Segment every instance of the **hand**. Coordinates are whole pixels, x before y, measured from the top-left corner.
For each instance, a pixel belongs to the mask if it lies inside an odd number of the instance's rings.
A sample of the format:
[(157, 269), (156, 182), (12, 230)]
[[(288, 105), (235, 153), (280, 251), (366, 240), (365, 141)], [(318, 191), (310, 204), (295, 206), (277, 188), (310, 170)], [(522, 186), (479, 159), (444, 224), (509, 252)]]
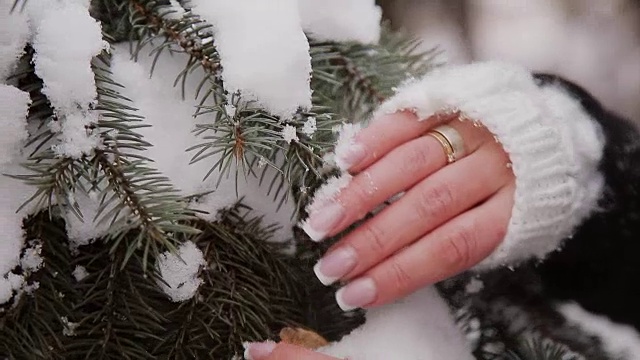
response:
[(247, 345), (247, 359), (254, 360), (339, 360), (339, 359), (309, 350), (305, 348), (281, 342), (277, 344), (273, 342), (265, 342), (261, 343), (252, 343)]
[[(382, 305), (391, 302), (427, 285), (447, 278), (472, 267), (488, 256), (501, 242), (505, 236), (514, 200), (515, 178), (508, 165), (510, 160), (502, 147), (486, 128), (475, 126), (472, 121), (460, 121), (452, 118), (434, 117), (426, 121), (419, 121), (411, 112), (402, 112), (382, 117), (358, 133), (350, 152), (340, 158), (347, 163), (353, 179), (337, 196), (335, 201), (311, 213), (304, 229), (316, 238), (336, 235), (396, 194), (406, 192), (403, 196), (347, 235), (331, 248), (314, 268), (319, 279), (326, 284), (340, 280), (348, 283), (336, 293), (337, 302), (344, 310)], [(423, 135), (430, 129), (445, 121), (458, 131), (464, 141), (465, 155), (449, 165), (442, 144), (431, 136)]]

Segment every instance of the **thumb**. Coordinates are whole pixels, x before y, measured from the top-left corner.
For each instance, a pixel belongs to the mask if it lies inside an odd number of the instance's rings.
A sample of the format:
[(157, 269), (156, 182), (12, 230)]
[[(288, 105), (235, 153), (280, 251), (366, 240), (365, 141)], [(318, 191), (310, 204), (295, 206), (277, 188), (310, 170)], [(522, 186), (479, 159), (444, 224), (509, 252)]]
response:
[(247, 360), (337, 360), (339, 359), (322, 354), (313, 351), (299, 346), (281, 342), (282, 343), (277, 343), (270, 341), (258, 343), (245, 343), (245, 353), (244, 355)]

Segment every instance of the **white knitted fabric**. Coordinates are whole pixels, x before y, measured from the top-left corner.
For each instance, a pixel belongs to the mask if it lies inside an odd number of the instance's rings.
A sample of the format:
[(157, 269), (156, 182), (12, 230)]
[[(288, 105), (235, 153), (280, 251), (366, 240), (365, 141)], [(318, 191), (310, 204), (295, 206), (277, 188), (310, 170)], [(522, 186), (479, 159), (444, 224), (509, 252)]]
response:
[(567, 92), (555, 85), (543, 87), (537, 86), (530, 72), (517, 66), (498, 63), (477, 63), (439, 69), (418, 80), (406, 84), (399, 89), (396, 95), (380, 107), (377, 114), (408, 110), (414, 111), (422, 120), (438, 111), (454, 108), (483, 123), (498, 139), (510, 157), (516, 179), (515, 202), (505, 238), (500, 246), (486, 259), (477, 265), (475, 269), (484, 269), (502, 265), (513, 265), (532, 257), (542, 259), (550, 252), (559, 248), (561, 241), (571, 235), (575, 228), (595, 209), (605, 181), (597, 169), (604, 143), (600, 127)]

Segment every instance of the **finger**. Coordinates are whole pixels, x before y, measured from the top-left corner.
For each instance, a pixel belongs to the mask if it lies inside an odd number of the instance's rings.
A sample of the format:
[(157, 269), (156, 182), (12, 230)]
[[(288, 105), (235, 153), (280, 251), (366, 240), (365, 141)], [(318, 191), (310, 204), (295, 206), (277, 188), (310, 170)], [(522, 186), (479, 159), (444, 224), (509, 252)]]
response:
[(370, 307), (389, 303), (427, 285), (432, 284), (457, 274), (473, 266), (488, 256), (501, 242), (505, 236), (513, 203), (514, 185), (510, 184), (481, 205), (455, 218), (410, 246), (403, 249), (369, 271), (366, 275), (352, 282), (338, 291), (336, 297), (339, 304), (344, 310), (365, 306)]
[[(447, 161), (444, 150), (440, 142), (431, 136), (421, 136), (397, 147), (365, 170), (354, 176), (350, 183), (338, 194), (335, 201), (311, 213), (304, 226), (305, 230), (312, 238), (317, 241), (327, 236), (332, 236), (342, 231), (391, 197), (410, 188), (421, 180), (444, 166)], [(472, 153), (487, 141), (493, 142), (493, 138), (487, 130), (475, 127), (471, 121), (453, 121), (448, 124), (455, 128), (465, 140), (465, 149), (467, 153)]]
[(282, 342), (278, 343), (270, 342), (265, 342), (261, 343), (250, 343), (246, 345), (245, 357), (250, 360), (337, 360), (336, 358), (329, 356), (295, 345)]
[(456, 162), (446, 166), (412, 188), (405, 195), (357, 228), (332, 247), (313, 269), (322, 283), (328, 284), (339, 279), (350, 279), (359, 275), (405, 246), (413, 242), (443, 223), (491, 196), (512, 179), (512, 174), (507, 167), (507, 156), (497, 151), (494, 142), (481, 147), (478, 151)]
[(389, 114), (373, 120), (369, 126), (359, 131), (347, 147), (340, 147), (336, 148), (336, 161), (340, 164), (342, 169), (349, 169), (350, 172), (358, 172), (367, 167), (400, 145), (419, 136), (429, 129), (439, 124), (452, 119), (455, 115), (439, 115), (429, 118), (428, 121), (418, 121), (417, 116), (413, 113), (408, 111), (396, 112), (398, 113)]

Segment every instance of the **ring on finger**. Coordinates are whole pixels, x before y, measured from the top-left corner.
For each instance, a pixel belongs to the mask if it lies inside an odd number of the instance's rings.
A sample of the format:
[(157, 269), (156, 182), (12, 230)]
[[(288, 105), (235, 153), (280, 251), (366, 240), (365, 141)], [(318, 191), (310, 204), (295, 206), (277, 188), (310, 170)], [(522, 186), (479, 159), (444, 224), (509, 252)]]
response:
[(436, 139), (442, 146), (446, 156), (448, 165), (462, 158), (465, 154), (464, 140), (458, 131), (450, 125), (441, 125), (428, 131), (426, 134)]

